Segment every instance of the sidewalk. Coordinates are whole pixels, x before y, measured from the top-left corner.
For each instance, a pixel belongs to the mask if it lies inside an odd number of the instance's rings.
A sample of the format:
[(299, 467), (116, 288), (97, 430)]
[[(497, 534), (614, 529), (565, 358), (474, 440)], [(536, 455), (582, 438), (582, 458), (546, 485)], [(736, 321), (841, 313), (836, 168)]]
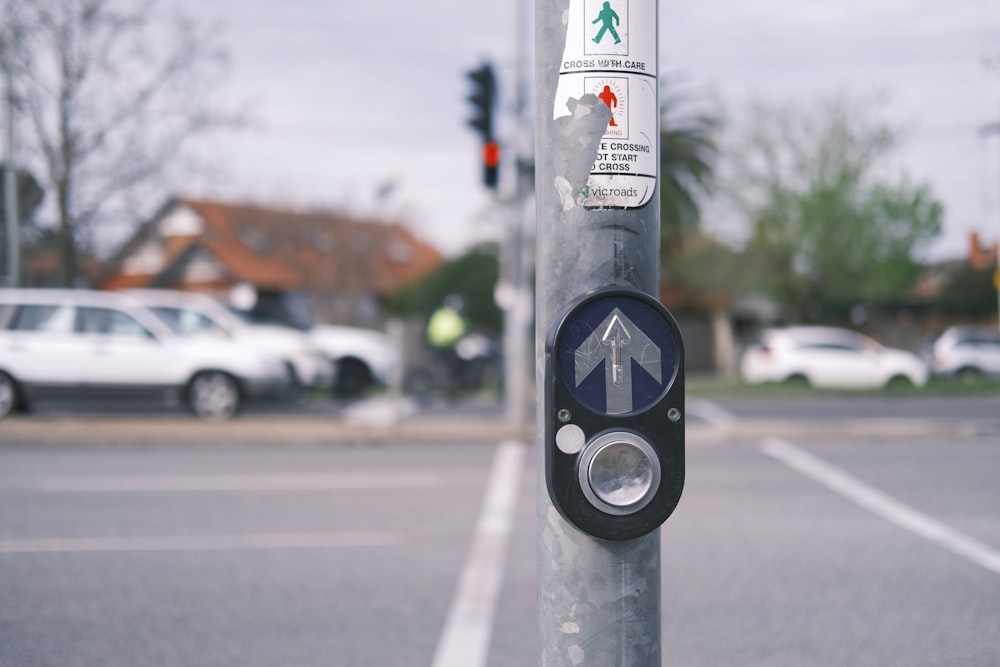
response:
[[(523, 426), (506, 423), (501, 407), (489, 400), (476, 400), (455, 404), (421, 407), (409, 399), (378, 398), (349, 405), (317, 404), (294, 410), (271, 409), (252, 410), (227, 422), (203, 422), (180, 410), (141, 415), (74, 412), (44, 412), (38, 415), (12, 416), (0, 422), (0, 444), (71, 444), (77, 442), (115, 444), (171, 444), (194, 443), (266, 444), (370, 444), (393, 442), (479, 443), (515, 439), (534, 444), (537, 438), (533, 414)], [(869, 418), (829, 420), (759, 419), (719, 420), (703, 413), (693, 402), (688, 407), (686, 430), (688, 444), (725, 444), (772, 437), (800, 438), (915, 438), (977, 435), (959, 422), (927, 419)]]
[(117, 444), (192, 443), (223, 442), (237, 444), (271, 443), (304, 444), (357, 444), (387, 442), (494, 442), (507, 439), (536, 440), (533, 420), (521, 426), (507, 424), (498, 405), (479, 402), (422, 408), (408, 399), (375, 399), (337, 409), (326, 404), (299, 410), (277, 411), (273, 409), (251, 410), (226, 422), (207, 422), (199, 420), (180, 410), (140, 415), (74, 412), (46, 412), (36, 415), (15, 415), (0, 421), (0, 446), (12, 443), (39, 444), (70, 444), (77, 442)]

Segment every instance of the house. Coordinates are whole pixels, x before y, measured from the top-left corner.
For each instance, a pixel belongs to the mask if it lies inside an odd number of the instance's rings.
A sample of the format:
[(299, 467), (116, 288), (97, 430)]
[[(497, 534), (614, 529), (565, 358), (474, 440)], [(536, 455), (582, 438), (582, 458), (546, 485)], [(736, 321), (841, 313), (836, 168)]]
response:
[(985, 270), (1000, 266), (1000, 240), (991, 247), (985, 247), (978, 232), (972, 232), (969, 239), (968, 262), (971, 267), (978, 270)]
[[(789, 315), (781, 305), (759, 294), (745, 292), (745, 285), (752, 283), (750, 271), (761, 269), (746, 262), (738, 253), (709, 236), (693, 235), (685, 240), (685, 255), (680, 258), (688, 270), (682, 274), (676, 267), (666, 267), (660, 293), (661, 300), (678, 319), (685, 338), (686, 366), (689, 372), (735, 374), (741, 348), (753, 341), (759, 328), (789, 323)], [(992, 287), (1000, 250), (1000, 242), (985, 245), (977, 232), (970, 235), (967, 256), (927, 266), (912, 290), (893, 299), (875, 303), (859, 303), (849, 314), (849, 320), (823, 322), (858, 329), (891, 346), (918, 351), (927, 339), (952, 324), (997, 322), (997, 291)], [(953, 297), (947, 304), (946, 294)]]
[(141, 225), (105, 265), (93, 284), (100, 289), (155, 287), (205, 292), (227, 297), (236, 288), (254, 294), (256, 314), (301, 323), (308, 321), (368, 325), (379, 323), (384, 302), (403, 286), (423, 277), (443, 261), (438, 251), (400, 225), (327, 212), (301, 212), (243, 204), (176, 198), (166, 203), (151, 219)]

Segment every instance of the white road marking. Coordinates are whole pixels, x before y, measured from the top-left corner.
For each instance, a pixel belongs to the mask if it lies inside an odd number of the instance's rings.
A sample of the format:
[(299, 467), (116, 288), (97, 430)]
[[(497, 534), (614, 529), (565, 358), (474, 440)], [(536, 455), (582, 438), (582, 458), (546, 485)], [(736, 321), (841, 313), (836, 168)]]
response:
[(432, 663), (432, 667), (481, 667), (486, 664), (498, 596), (505, 566), (506, 549), (521, 484), (526, 447), (522, 442), (503, 442), (497, 449), (474, 536)]
[(120, 536), (64, 538), (10, 539), (0, 540), (0, 554), (136, 552), (219, 551), (289, 550), (397, 546), (403, 543), (402, 535), (386, 532), (343, 532), (339, 533), (299, 533), (275, 534)]
[(1000, 574), (1000, 552), (951, 528), (943, 523), (910, 507), (786, 441), (778, 439), (769, 439), (763, 444), (762, 451), (885, 519), (996, 574)]
[(222, 474), (84, 476), (45, 477), (38, 480), (36, 489), (51, 492), (140, 493), (161, 493), (253, 491), (295, 491), (438, 487), (443, 483), (440, 474), (425, 472), (398, 472), (364, 473)]
[(688, 413), (702, 420), (711, 426), (722, 429), (728, 429), (733, 427), (737, 421), (737, 417), (714, 402), (704, 399), (690, 397), (686, 399), (686, 408)]
[(417, 403), (412, 397), (395, 397), (391, 397), (367, 399), (350, 406), (343, 411), (342, 417), (349, 421), (363, 424), (386, 425), (396, 424), (408, 417), (415, 415), (419, 410)]

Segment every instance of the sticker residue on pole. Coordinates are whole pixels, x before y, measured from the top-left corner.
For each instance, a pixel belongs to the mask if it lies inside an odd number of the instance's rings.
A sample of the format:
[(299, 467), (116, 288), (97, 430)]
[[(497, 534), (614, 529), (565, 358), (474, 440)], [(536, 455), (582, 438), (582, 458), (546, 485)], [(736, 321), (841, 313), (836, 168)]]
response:
[(607, 105), (612, 115), (601, 142), (587, 185), (577, 198), (577, 203), (587, 208), (635, 208), (645, 205), (652, 199), (658, 173), (659, 117), (657, 89), (657, 3), (653, 0), (571, 0), (568, 18), (567, 35), (554, 106), (554, 118), (565, 116), (569, 99), (592, 94)]

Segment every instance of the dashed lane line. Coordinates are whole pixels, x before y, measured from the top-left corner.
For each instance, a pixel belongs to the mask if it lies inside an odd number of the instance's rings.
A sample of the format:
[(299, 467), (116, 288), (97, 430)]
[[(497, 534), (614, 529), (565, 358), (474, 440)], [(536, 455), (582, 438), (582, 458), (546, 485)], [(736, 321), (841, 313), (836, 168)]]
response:
[(120, 536), (11, 539), (0, 540), (0, 554), (41, 554), (155, 552), (230, 551), (325, 549), (356, 547), (375, 547), (398, 546), (403, 543), (402, 535), (390, 532), (341, 532), (337, 533), (304, 533), (205, 535)]
[(33, 484), (34, 488), (47, 492), (108, 493), (167, 493), (305, 491), (439, 487), (442, 483), (442, 475), (430, 472), (397, 472), (386, 471), (367, 473), (356, 472), (342, 473), (182, 474), (88, 476), (44, 476)]

